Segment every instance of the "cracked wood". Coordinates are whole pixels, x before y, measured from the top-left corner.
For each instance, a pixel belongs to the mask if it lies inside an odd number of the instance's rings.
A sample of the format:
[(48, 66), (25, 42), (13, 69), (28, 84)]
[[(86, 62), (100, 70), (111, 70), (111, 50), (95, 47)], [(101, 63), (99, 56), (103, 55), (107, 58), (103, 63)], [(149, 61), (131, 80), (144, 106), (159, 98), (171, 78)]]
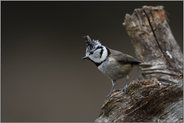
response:
[(167, 16), (163, 6), (144, 6), (141, 8), (135, 9), (132, 15), (126, 14), (125, 19), (123, 24), (125, 27), (133, 45), (137, 56), (142, 62), (142, 66), (141, 69), (143, 77), (143, 80), (134, 80), (129, 83), (127, 93), (120, 91), (114, 91), (105, 101), (101, 109), (99, 117), (96, 120), (96, 122), (141, 122), (145, 121), (148, 122), (179, 122), (179, 123), (183, 121), (183, 116), (182, 112), (183, 106), (183, 90), (182, 86), (183, 78), (183, 56), (181, 51), (172, 33), (167, 20)]

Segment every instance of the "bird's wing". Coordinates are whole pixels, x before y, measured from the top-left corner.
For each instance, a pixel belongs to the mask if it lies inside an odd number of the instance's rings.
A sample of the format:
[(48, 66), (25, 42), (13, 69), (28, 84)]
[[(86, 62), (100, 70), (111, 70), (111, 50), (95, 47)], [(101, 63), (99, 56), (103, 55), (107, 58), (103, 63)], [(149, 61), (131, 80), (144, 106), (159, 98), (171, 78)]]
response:
[(113, 56), (119, 63), (124, 64), (128, 63), (131, 64), (139, 64), (140, 62), (140, 61), (133, 57), (127, 54), (125, 54), (119, 51), (111, 49), (109, 49), (111, 53), (110, 56)]

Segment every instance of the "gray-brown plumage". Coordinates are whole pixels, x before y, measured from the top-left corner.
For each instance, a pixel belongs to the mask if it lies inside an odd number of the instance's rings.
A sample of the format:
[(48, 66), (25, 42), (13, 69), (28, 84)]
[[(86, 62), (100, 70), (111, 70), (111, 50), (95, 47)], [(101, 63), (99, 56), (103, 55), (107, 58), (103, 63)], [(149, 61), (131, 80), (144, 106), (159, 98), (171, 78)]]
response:
[(123, 64), (128, 63), (132, 63), (130, 64), (134, 65), (140, 64), (140, 61), (133, 57), (127, 54), (125, 54), (119, 51), (111, 49), (109, 49), (111, 54), (110, 53), (110, 57), (113, 56), (119, 63)]

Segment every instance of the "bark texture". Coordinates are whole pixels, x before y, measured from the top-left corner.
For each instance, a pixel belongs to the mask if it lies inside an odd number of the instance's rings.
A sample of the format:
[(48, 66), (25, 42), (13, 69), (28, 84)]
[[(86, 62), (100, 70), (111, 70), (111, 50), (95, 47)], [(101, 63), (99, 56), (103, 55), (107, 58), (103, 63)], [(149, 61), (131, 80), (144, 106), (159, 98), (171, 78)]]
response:
[(105, 101), (101, 109), (99, 117), (96, 120), (96, 122), (155, 122), (179, 122), (179, 123), (183, 121), (183, 89), (182, 85), (183, 75), (183, 56), (181, 51), (172, 33), (167, 20), (167, 16), (163, 6), (144, 6), (141, 8), (135, 9), (132, 15), (126, 14), (125, 19), (123, 24), (125, 27), (133, 45), (135, 49), (136, 55), (141, 61), (143, 63), (140, 67), (143, 78), (142, 80), (137, 80), (131, 81), (127, 88), (127, 92), (118, 91), (114, 91)]

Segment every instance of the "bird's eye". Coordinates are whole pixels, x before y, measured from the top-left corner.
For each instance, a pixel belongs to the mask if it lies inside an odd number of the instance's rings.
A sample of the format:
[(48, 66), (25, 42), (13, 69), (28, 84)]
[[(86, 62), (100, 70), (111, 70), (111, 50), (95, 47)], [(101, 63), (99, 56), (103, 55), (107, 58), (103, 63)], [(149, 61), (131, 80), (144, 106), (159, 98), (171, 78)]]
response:
[(90, 51), (89, 54), (90, 55), (94, 53), (94, 51)]
[(89, 49), (92, 49), (90, 50), (94, 49), (94, 46), (93, 45), (89, 45)]

